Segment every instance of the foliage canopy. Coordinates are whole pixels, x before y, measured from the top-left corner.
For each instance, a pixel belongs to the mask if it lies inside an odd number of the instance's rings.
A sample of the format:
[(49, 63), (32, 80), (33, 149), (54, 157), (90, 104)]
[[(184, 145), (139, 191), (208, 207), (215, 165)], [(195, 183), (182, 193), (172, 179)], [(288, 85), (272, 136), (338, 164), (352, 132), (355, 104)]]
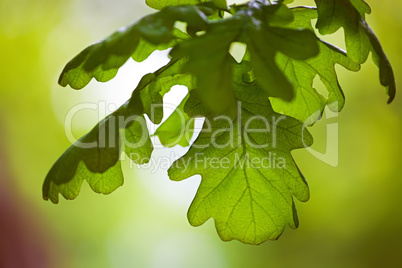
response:
[[(127, 60), (144, 61), (153, 51), (170, 49), (170, 62), (155, 72), (144, 76), (127, 102), (103, 120), (65, 152), (56, 162), (48, 173), (43, 186), (43, 198), (58, 204), (60, 194), (67, 199), (76, 199), (84, 179), (96, 193), (109, 194), (122, 185), (124, 180), (119, 158), (123, 152), (139, 165), (149, 162), (153, 148), (146, 124), (146, 116), (155, 124), (161, 124), (154, 134), (165, 147), (190, 146), (188, 153), (174, 162), (168, 172), (171, 180), (182, 180), (199, 173), (203, 179), (188, 213), (189, 222), (197, 227), (212, 217), (221, 238), (226, 241), (234, 239), (251, 244), (259, 244), (269, 239), (277, 239), (287, 225), (295, 229), (299, 224), (293, 196), (303, 202), (309, 200), (309, 191), (305, 179), (291, 156), (291, 150), (312, 145), (313, 140), (304, 125), (313, 125), (321, 116), (325, 107), (337, 112), (343, 108), (345, 99), (334, 67), (338, 64), (351, 71), (358, 71), (371, 52), (379, 71), (380, 82), (385, 88), (390, 103), (395, 96), (395, 81), (391, 66), (377, 38), (365, 20), (365, 15), (370, 13), (370, 7), (362, 0), (315, 0), (316, 6), (290, 6), (292, 0), (277, 1), (253, 0), (243, 4), (227, 6), (226, 0), (146, 0), (147, 5), (159, 11), (117, 31), (108, 37), (86, 48), (69, 62), (60, 75), (59, 85), (81, 90), (94, 78), (101, 83), (111, 80)], [(163, 124), (163, 96), (175, 85), (187, 86), (189, 92), (173, 114)], [(326, 35), (335, 33), (341, 26), (345, 33), (346, 52), (320, 39), (317, 34)], [(204, 126), (196, 140), (191, 144), (194, 122), (197, 117), (205, 118)], [(233, 43), (241, 43), (245, 48), (244, 56), (237, 62), (232, 55)], [(313, 81), (317, 75), (329, 92), (326, 98), (313, 87)], [(185, 29), (178, 29), (177, 22), (185, 22)], [(220, 166), (213, 165), (211, 158), (220, 160)], [(269, 166), (262, 166), (268, 157)]]

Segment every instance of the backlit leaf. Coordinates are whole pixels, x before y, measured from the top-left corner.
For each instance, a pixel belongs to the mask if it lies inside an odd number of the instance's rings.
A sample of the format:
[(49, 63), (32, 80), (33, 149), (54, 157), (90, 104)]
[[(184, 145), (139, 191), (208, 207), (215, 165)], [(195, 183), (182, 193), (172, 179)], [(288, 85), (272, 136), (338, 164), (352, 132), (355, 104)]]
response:
[[(169, 177), (173, 180), (183, 180), (193, 175), (200, 174), (202, 178), (200, 186), (188, 213), (188, 219), (193, 226), (199, 226), (212, 217), (215, 221), (215, 225), (220, 236), (225, 241), (236, 239), (248, 244), (259, 244), (268, 239), (278, 239), (287, 224), (294, 229), (298, 226), (298, 219), (292, 195), (301, 201), (307, 201), (309, 197), (308, 187), (302, 175), (294, 162), (290, 152), (294, 149), (303, 147), (312, 143), (312, 139), (309, 133), (304, 130), (303, 124), (292, 118), (275, 113), (269, 103), (268, 96), (255, 82), (249, 83), (243, 81), (240, 77), (234, 82), (237, 101), (241, 101), (236, 118), (232, 121), (227, 119), (206, 117), (210, 124), (206, 124), (187, 154), (173, 164), (169, 170)], [(268, 127), (275, 127), (276, 133), (260, 132)]]
[[(325, 107), (337, 112), (343, 108), (345, 100), (335, 69), (336, 63), (351, 71), (358, 71), (371, 51), (375, 65), (379, 67), (381, 84), (386, 87), (390, 103), (395, 95), (395, 81), (393, 71), (379, 41), (364, 19), (371, 10), (364, 0), (315, 0), (317, 7), (287, 7), (293, 0), (276, 1), (256, 0), (227, 7), (226, 0), (146, 0), (148, 5), (160, 11), (144, 17), (135, 23), (119, 30), (110, 36), (86, 48), (68, 63), (60, 76), (59, 85), (80, 89), (84, 87), (94, 78), (102, 83), (112, 79), (121, 67), (130, 57), (139, 62), (145, 60), (153, 51), (171, 49), (169, 63), (153, 73), (146, 74), (134, 90), (130, 99), (116, 111), (104, 119), (86, 135), (72, 145), (55, 163), (46, 177), (43, 187), (43, 197), (57, 204), (60, 194), (67, 199), (76, 198), (85, 180), (95, 193), (110, 194), (124, 183), (120, 159), (123, 152), (135, 163), (140, 165), (149, 162), (153, 149), (145, 118), (149, 118), (153, 124), (160, 124), (155, 133), (164, 147), (190, 146), (189, 151), (173, 163), (168, 172), (170, 179), (178, 181), (199, 174), (203, 178), (187, 215), (192, 226), (199, 226), (212, 217), (220, 237), (225, 241), (234, 239), (251, 244), (259, 244), (269, 239), (277, 239), (286, 227), (296, 228), (299, 222), (293, 197), (303, 202), (309, 199), (309, 189), (303, 176), (292, 157), (292, 150), (309, 146), (314, 142), (306, 127), (319, 120)], [(163, 97), (175, 85), (185, 86), (189, 90), (188, 94), (163, 123)], [(343, 27), (345, 34), (346, 52), (322, 40), (317, 36), (311, 23), (315, 19), (320, 34), (331, 34)], [(190, 145), (196, 116), (204, 118), (203, 128), (195, 141)], [(312, 86), (317, 76), (329, 92), (325, 98)]]

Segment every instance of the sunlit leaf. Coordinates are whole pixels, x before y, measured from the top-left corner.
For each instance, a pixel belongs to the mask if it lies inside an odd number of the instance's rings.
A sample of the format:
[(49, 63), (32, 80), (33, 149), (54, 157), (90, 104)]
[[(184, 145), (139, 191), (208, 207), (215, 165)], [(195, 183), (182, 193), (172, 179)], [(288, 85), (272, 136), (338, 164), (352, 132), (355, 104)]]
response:
[(159, 10), (169, 6), (190, 5), (195, 5), (200, 4), (204, 2), (212, 2), (218, 7), (222, 9), (226, 9), (227, 5), (226, 0), (145, 0), (146, 4), (150, 7)]
[(154, 134), (158, 137), (161, 143), (165, 147), (173, 147), (177, 145), (184, 147), (190, 146), (190, 140), (193, 134), (194, 126), (194, 118), (190, 118), (184, 111), (184, 106), (189, 96), (188, 94), (186, 97), (173, 112), (166, 121), (161, 124), (157, 129)]
[(342, 27), (344, 28), (347, 54), (352, 60), (358, 63), (365, 63), (370, 52), (372, 51), (374, 63), (378, 66), (380, 73), (380, 83), (384, 86), (389, 97), (388, 104), (395, 98), (396, 88), (394, 74), (390, 63), (382, 48), (380, 43), (374, 33), (365, 21), (365, 14), (372, 12), (367, 3), (362, 0), (316, 0), (318, 13), (317, 27), (321, 34), (330, 34)]
[[(248, 244), (259, 244), (268, 239), (278, 239), (287, 224), (294, 229), (298, 226), (298, 219), (292, 195), (301, 201), (307, 201), (309, 197), (308, 187), (302, 175), (294, 162), (290, 152), (294, 149), (303, 147), (312, 143), (312, 139), (309, 133), (303, 130), (303, 124), (292, 118), (277, 114), (272, 109), (269, 103), (267, 94), (254, 82), (248, 83), (243, 81), (238, 75), (235, 84), (235, 92), (237, 100), (242, 102), (237, 115), (231, 122), (228, 118), (216, 120), (207, 116), (206, 120), (211, 124), (206, 124), (187, 154), (175, 162), (169, 170), (169, 177), (173, 180), (183, 180), (193, 175), (200, 174), (202, 178), (200, 186), (188, 213), (188, 219), (193, 226), (199, 226), (212, 217), (220, 237), (224, 240), (236, 239)], [(275, 125), (277, 133), (268, 133), (259, 131)]]
[[(120, 157), (123, 152), (138, 165), (149, 162), (153, 149), (145, 118), (149, 118), (153, 124), (161, 124), (155, 133), (164, 147), (191, 146), (187, 154), (173, 163), (168, 172), (171, 180), (182, 180), (197, 174), (202, 175), (201, 183), (187, 216), (192, 225), (199, 226), (212, 217), (222, 240), (236, 239), (248, 244), (259, 244), (269, 239), (277, 239), (287, 225), (293, 228), (298, 227), (298, 219), (293, 197), (306, 202), (310, 196), (307, 184), (290, 153), (295, 149), (312, 145), (312, 137), (305, 128), (319, 120), (325, 107), (337, 112), (344, 107), (345, 97), (339, 84), (335, 66), (338, 64), (351, 71), (358, 71), (371, 51), (375, 64), (379, 67), (381, 84), (385, 86), (391, 103), (395, 95), (395, 83), (393, 71), (379, 41), (365, 21), (365, 15), (371, 12), (364, 0), (316, 0), (317, 7), (286, 7), (293, 0), (275, 1), (256, 0), (228, 7), (225, 0), (204, 1), (200, 0), (147, 0), (148, 5), (161, 11), (144, 17), (137, 22), (86, 48), (68, 63), (60, 77), (59, 84), (77, 89), (84, 87), (94, 78), (102, 83), (112, 79), (121, 67), (130, 57), (139, 62), (145, 60), (153, 51), (171, 48), (169, 64), (143, 77), (127, 102), (69, 148), (56, 162), (48, 173), (43, 186), (43, 197), (57, 204), (60, 194), (67, 199), (76, 198), (85, 180), (96, 193), (109, 194), (123, 184)], [(175, 85), (186, 86), (190, 92), (163, 123), (163, 97)], [(318, 38), (311, 23), (315, 18), (320, 34), (332, 34), (343, 26), (345, 33), (346, 52)], [(195, 142), (190, 144), (196, 116), (205, 118), (202, 130)], [(329, 92), (325, 98), (312, 85), (317, 76)], [(232, 57), (233, 43), (243, 43), (244, 56)]]
[(201, 30), (205, 29), (206, 25), (206, 16), (203, 12), (209, 14), (214, 12), (206, 7), (200, 8), (193, 6), (181, 6), (179, 7), (168, 7), (161, 11), (151, 15), (146, 16), (137, 22), (129, 26), (120, 29), (107, 38), (88, 47), (80, 53), (67, 64), (59, 78), (59, 84), (65, 86), (69, 85), (76, 90), (85, 87), (94, 77), (97, 81), (104, 82), (108, 81), (116, 75), (119, 68), (132, 56), (135, 60), (142, 61), (148, 57), (150, 53), (157, 49), (164, 50), (187, 38), (187, 35), (174, 28), (175, 21), (184, 21), (191, 27)]
[[(319, 47), (320, 53), (315, 57), (305, 60), (299, 60), (288, 57), (282, 54), (278, 55), (277, 61), (281, 69), (294, 86), (296, 94), (294, 99), (289, 103), (277, 98), (271, 98), (272, 105), (275, 110), (295, 118), (309, 125), (315, 123), (320, 117), (326, 105), (335, 112), (339, 112), (343, 108), (345, 101), (344, 95), (338, 81), (335, 69), (335, 64), (339, 64), (351, 71), (358, 71), (360, 68), (359, 64), (355, 63), (346, 56), (346, 52), (326, 42), (319, 40)], [(294, 21), (287, 26), (294, 28), (311, 28), (311, 20), (317, 17), (317, 13), (314, 9), (300, 8), (296, 8), (291, 10), (295, 17)], [(316, 75), (320, 78), (328, 91), (328, 99), (325, 98), (313, 88), (313, 82)]]

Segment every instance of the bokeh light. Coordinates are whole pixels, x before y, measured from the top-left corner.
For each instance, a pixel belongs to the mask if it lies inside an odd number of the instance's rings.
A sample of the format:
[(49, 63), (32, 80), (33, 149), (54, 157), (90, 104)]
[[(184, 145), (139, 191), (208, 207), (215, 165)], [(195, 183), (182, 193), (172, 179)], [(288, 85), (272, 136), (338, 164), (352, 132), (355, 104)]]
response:
[[(64, 128), (64, 121), (70, 110), (78, 104), (103, 102), (110, 111), (125, 101), (143, 74), (155, 70), (166, 62), (166, 52), (155, 53), (144, 63), (127, 62), (114, 80), (103, 84), (92, 81), (88, 88), (78, 91), (56, 85), (58, 76), (65, 64), (83, 48), (152, 11), (143, 0), (34, 0), (0, 0), (0, 97), (0, 266), (7, 267), (212, 267), (399, 267), (402, 248), (402, 174), (402, 100), (400, 96), (402, 68), (399, 37), (402, 32), (401, 1), (368, 1), (373, 11), (367, 20), (378, 36), (394, 68), (398, 92), (395, 100), (390, 106), (378, 79), (378, 71), (370, 58), (359, 73), (350, 73), (338, 66), (339, 79), (346, 96), (346, 105), (338, 117), (319, 122), (310, 129), (316, 140), (315, 150), (324, 150), (327, 122), (337, 122), (339, 130), (339, 161), (336, 167), (323, 163), (304, 150), (295, 151), (294, 156), (310, 186), (311, 200), (306, 203), (297, 203), (301, 224), (297, 230), (286, 229), (280, 240), (267, 242), (259, 246), (244, 245), (236, 241), (222, 242), (216, 233), (212, 219), (199, 228), (191, 227), (185, 216), (200, 181), (199, 175), (181, 182), (171, 182), (163, 168), (154, 173), (148, 169), (139, 168), (124, 160), (125, 185), (109, 196), (94, 194), (85, 183), (79, 197), (73, 201), (62, 200), (57, 206), (42, 200), (41, 191), (43, 180), (51, 166), (69, 145)], [(88, 109), (77, 114), (72, 121), (73, 134), (77, 137), (85, 133), (98, 121), (99, 111)], [(183, 90), (175, 89), (170, 97), (172, 101), (182, 98)], [(158, 149), (153, 155), (170, 156), (170, 149)], [(343, 44), (341, 31), (331, 41)], [(175, 153), (183, 154), (187, 148), (175, 148)]]

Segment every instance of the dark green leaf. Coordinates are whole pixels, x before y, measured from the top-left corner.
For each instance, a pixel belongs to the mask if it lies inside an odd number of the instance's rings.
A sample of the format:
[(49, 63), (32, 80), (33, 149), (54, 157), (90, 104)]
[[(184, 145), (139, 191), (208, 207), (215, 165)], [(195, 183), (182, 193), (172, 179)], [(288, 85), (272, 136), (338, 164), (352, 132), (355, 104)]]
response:
[(174, 46), (177, 42), (180, 42), (189, 38), (189, 35), (183, 32), (176, 28), (173, 28), (172, 34), (177, 38), (173, 40), (168, 43), (156, 45), (146, 41), (145, 39), (141, 38), (137, 48), (133, 54), (132, 57), (135, 61), (140, 62), (141, 62), (147, 59), (151, 54), (153, 51), (158, 50), (162, 51)]
[(188, 57), (188, 61), (184, 68), (186, 71), (190, 72), (197, 78), (196, 83), (196, 87), (200, 89), (201, 96), (206, 102), (209, 108), (218, 112), (222, 112), (234, 104), (234, 99), (232, 85), (232, 81), (231, 64), (232, 58), (228, 52), (231, 43), (235, 38), (237, 34), (236, 27), (233, 31), (231, 26), (232, 20), (229, 20), (224, 23), (211, 23), (208, 28), (208, 33), (199, 37), (188, 40), (174, 47), (170, 54), (173, 59), (179, 59), (184, 57)]
[[(141, 164), (148, 162), (153, 149), (148, 133), (145, 122), (145, 118), (140, 114), (135, 114), (135, 111), (129, 110), (125, 104), (102, 121), (86, 135), (79, 140), (68, 149), (57, 161), (53, 166), (46, 177), (43, 187), (43, 196), (45, 200), (49, 199), (54, 203), (58, 203), (59, 200), (58, 195), (59, 193), (67, 199), (72, 199), (76, 198), (79, 192), (83, 181), (86, 180), (94, 191), (98, 193), (108, 194), (112, 192), (123, 184), (123, 177), (120, 166), (120, 161), (121, 147), (134, 162)], [(124, 129), (126, 134), (121, 136), (120, 129)], [(142, 143), (139, 138), (144, 139)], [(129, 135), (134, 132), (136, 135)]]
[(295, 59), (304, 60), (317, 55), (318, 51), (317, 39), (312, 31), (307, 29), (293, 29), (274, 27), (268, 23), (284, 20), (284, 13), (287, 24), (292, 20), (292, 13), (283, 5), (264, 6), (258, 2), (253, 2), (253, 4), (242, 10), (230, 18), (209, 23), (205, 34), (182, 42), (173, 48), (170, 54), (175, 59), (187, 56), (189, 60), (185, 68), (197, 78), (197, 86), (200, 90), (200, 96), (206, 103), (208, 108), (218, 113), (234, 108), (234, 97), (232, 85), (232, 76), (230, 64), (233, 59), (228, 53), (231, 44), (236, 41), (247, 43), (247, 48), (251, 56), (251, 61), (258, 83), (268, 92), (270, 96), (283, 98), (288, 101), (293, 98), (294, 94), (292, 85), (279, 69), (275, 61), (275, 54), (281, 52)]
[[(189, 93), (168, 119), (159, 126), (155, 133), (165, 147), (188, 146), (193, 132), (195, 117), (205, 117), (202, 131), (186, 155), (176, 161), (169, 170), (171, 180), (182, 180), (196, 174), (202, 175), (201, 183), (188, 214), (189, 222), (196, 227), (212, 217), (222, 240), (236, 239), (245, 243), (258, 244), (268, 239), (277, 239), (287, 225), (293, 228), (298, 227), (298, 219), (293, 197), (305, 202), (309, 197), (308, 186), (292, 157), (291, 150), (312, 145), (312, 137), (305, 129), (305, 124), (312, 124), (319, 119), (326, 105), (333, 111), (340, 111), (346, 102), (335, 71), (335, 65), (339, 64), (351, 71), (357, 71), (372, 51), (374, 63), (380, 68), (380, 83), (386, 87), (390, 103), (395, 95), (395, 83), (392, 68), (377, 38), (365, 21), (365, 14), (370, 13), (370, 7), (362, 0), (316, 0), (317, 8), (300, 7), (289, 9), (286, 5), (293, 0), (275, 1), (255, 0), (228, 8), (225, 0), (164, 0), (160, 1), (148, 0), (147, 4), (162, 11), (143, 18), (137, 22), (88, 47), (68, 63), (60, 77), (59, 84), (79, 89), (88, 84), (92, 78), (102, 81), (109, 81), (130, 57), (137, 61), (144, 61), (154, 50), (163, 50), (173, 47), (169, 64), (143, 77), (128, 102), (102, 121), (92, 130), (69, 148), (52, 167), (44, 182), (43, 197), (57, 204), (60, 194), (67, 199), (74, 199), (78, 194), (84, 179), (96, 193), (109, 194), (123, 184), (120, 158), (122, 151), (137, 164), (147, 163), (153, 150), (145, 120), (145, 113), (154, 124), (160, 124), (163, 117), (163, 97), (175, 85), (187, 86)], [(347, 52), (317, 38), (310, 22), (318, 17), (316, 26), (321, 34), (330, 34), (344, 27)], [(328, 91), (328, 98), (324, 97), (313, 88), (313, 81), (318, 75)], [(239, 41), (247, 47), (243, 58), (237, 56), (238, 64), (231, 55)], [(178, 21), (187, 27), (181, 31), (174, 27)], [(92, 145), (83, 148), (82, 143)]]
[(184, 111), (184, 106), (189, 96), (189, 93), (185, 98), (168, 118), (167, 120), (160, 125), (157, 129), (154, 134), (158, 137), (162, 145), (170, 148), (179, 145), (183, 147), (186, 147), (190, 145), (190, 141), (193, 134), (194, 128), (194, 118), (190, 118)]
[[(111, 79), (116, 75), (119, 68), (132, 56), (136, 60), (142, 61), (153, 51), (157, 49), (165, 49), (172, 46), (186, 38), (188, 36), (174, 29), (174, 22), (179, 21), (185, 22), (191, 27), (202, 31), (206, 26), (206, 16), (203, 12), (209, 14), (214, 11), (206, 7), (186, 6), (179, 7), (168, 7), (161, 11), (143, 18), (137, 22), (127, 27), (122, 28), (104, 40), (94, 44), (85, 49), (67, 64), (59, 78), (59, 84), (63, 86), (69, 85), (75, 89), (80, 89), (84, 87), (94, 78), (101, 82), (105, 82)], [(138, 52), (135, 51), (139, 48)]]
[(389, 97), (388, 104), (394, 99), (396, 91), (395, 79), (391, 65), (382, 48), (377, 38), (371, 29), (367, 24), (365, 20), (365, 14), (371, 12), (370, 7), (362, 0), (315, 0), (317, 4), (318, 16), (317, 27), (321, 34), (330, 34), (336, 31), (342, 26), (345, 32), (345, 40), (348, 57), (358, 63), (364, 63), (367, 59), (370, 50), (373, 55), (374, 63), (379, 67), (380, 75), (380, 83), (384, 86)]
[[(343, 108), (345, 100), (344, 95), (338, 81), (335, 69), (335, 64), (339, 64), (351, 71), (358, 71), (360, 68), (359, 64), (353, 62), (347, 57), (345, 52), (336, 47), (319, 39), (319, 48), (320, 52), (318, 56), (303, 61), (288, 57), (282, 54), (278, 55), (277, 60), (281, 70), (293, 84), (296, 94), (294, 99), (289, 103), (277, 98), (272, 98), (271, 101), (274, 110), (296, 118), (309, 125), (315, 123), (320, 117), (326, 105), (333, 111), (338, 112)], [(317, 17), (315, 9), (301, 8), (292, 9), (295, 19), (288, 27), (297, 28), (311, 28), (311, 20)], [(317, 74), (329, 92), (327, 100), (313, 88), (313, 81)]]
[[(154, 73), (144, 76), (135, 90), (130, 101), (125, 104), (98, 124), (94, 129), (70, 147), (57, 161), (49, 172), (45, 180), (43, 188), (43, 195), (45, 199), (50, 199), (53, 203), (58, 203), (58, 193), (62, 194), (67, 199), (74, 199), (79, 193), (83, 180), (87, 180), (93, 190), (98, 193), (109, 194), (123, 184), (123, 179), (120, 167), (120, 160), (121, 148), (136, 164), (143, 164), (149, 161), (153, 148), (143, 114), (146, 113), (155, 122), (160, 122), (163, 116), (162, 97), (173, 85), (182, 84), (191, 88), (192, 82), (191, 76), (178, 74), (184, 60), (172, 62)], [(88, 147), (83, 149), (82, 143)]]
[[(193, 82), (191, 76), (187, 74), (181, 74), (183, 64), (186, 62), (186, 59), (182, 59), (178, 60), (172, 60), (171, 62), (154, 73), (144, 76), (137, 87), (128, 105), (132, 110), (139, 105), (143, 106), (143, 112), (148, 115), (151, 121), (156, 124), (160, 123), (163, 117), (163, 96), (175, 85), (182, 85), (192, 87)], [(139, 104), (138, 101), (142, 102)]]
[(227, 5), (226, 0), (146, 0), (146, 4), (150, 7), (159, 10), (169, 6), (190, 5), (196, 5), (205, 2), (213, 2), (218, 8), (225, 9), (227, 8)]

